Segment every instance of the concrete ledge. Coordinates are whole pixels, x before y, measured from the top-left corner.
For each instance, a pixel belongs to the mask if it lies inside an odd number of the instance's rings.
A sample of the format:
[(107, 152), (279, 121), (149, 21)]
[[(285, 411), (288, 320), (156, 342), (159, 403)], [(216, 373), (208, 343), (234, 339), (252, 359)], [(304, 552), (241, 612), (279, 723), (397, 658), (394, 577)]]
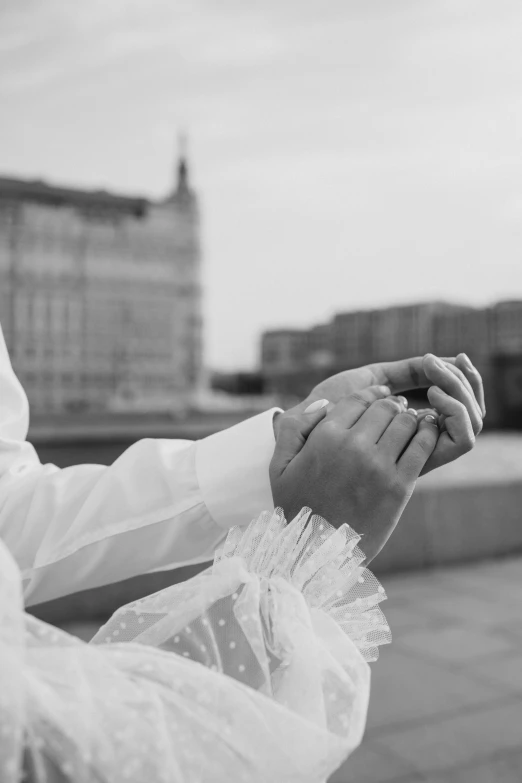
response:
[[(522, 553), (522, 439), (520, 434), (488, 433), (479, 438), (475, 449), (464, 457), (421, 479), (398, 527), (385, 548), (371, 566), (378, 574), (417, 570)], [(77, 594), (33, 608), (34, 613), (50, 622), (57, 623), (72, 620), (102, 620), (123, 604), (188, 578), (199, 571), (199, 566), (137, 577), (121, 583)], [(127, 434), (128, 442), (111, 442), (95, 438), (88, 444), (81, 442), (72, 443), (70, 447), (60, 440), (46, 440), (41, 431), (42, 441), (37, 445), (41, 460), (54, 462), (62, 467), (82, 462), (111, 463), (133, 439)], [(210, 422), (201, 422), (208, 427)]]
[[(412, 498), (399, 525), (385, 548), (372, 564), (372, 570), (379, 574), (439, 567), (451, 564), (522, 553), (522, 482), (508, 484), (497, 483), (487, 486), (474, 486), (426, 487), (417, 491)], [(115, 584), (79, 593), (34, 607), (30, 611), (42, 619), (55, 624), (68, 621), (103, 620), (109, 617), (119, 606), (189, 578), (206, 566), (192, 566), (171, 571), (140, 576)]]
[(448, 486), (426, 487), (415, 492), (396, 530), (386, 546), (372, 564), (372, 569), (379, 573), (440, 567), (451, 564), (473, 561), (522, 553), (522, 481), (512, 483), (470, 484)]
[(96, 621), (100, 624), (110, 617), (118, 608), (125, 604), (191, 578), (210, 564), (204, 564), (195, 566), (188, 566), (169, 571), (158, 572), (139, 576), (113, 584), (76, 593), (28, 608), (28, 612), (45, 621), (57, 625), (73, 621)]

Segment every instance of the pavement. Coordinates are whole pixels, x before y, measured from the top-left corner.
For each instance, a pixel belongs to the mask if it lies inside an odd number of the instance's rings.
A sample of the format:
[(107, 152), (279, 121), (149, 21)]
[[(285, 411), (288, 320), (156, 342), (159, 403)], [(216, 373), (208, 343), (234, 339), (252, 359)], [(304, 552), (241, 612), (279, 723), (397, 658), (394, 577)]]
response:
[(383, 576), (382, 581), (389, 599), (381, 605), (392, 630), (393, 644), (382, 648), (379, 660), (372, 665), (372, 692), (366, 733), (362, 745), (330, 779), (330, 783), (522, 783), (522, 557), (401, 576)]
[[(522, 557), (406, 575), (384, 576), (382, 580), (389, 599), (382, 604), (394, 637), (391, 645), (382, 648), (379, 660), (372, 665), (372, 692), (366, 733), (362, 745), (330, 779), (330, 783), (522, 783)], [(67, 629), (88, 639), (96, 629), (90, 624), (68, 624)]]

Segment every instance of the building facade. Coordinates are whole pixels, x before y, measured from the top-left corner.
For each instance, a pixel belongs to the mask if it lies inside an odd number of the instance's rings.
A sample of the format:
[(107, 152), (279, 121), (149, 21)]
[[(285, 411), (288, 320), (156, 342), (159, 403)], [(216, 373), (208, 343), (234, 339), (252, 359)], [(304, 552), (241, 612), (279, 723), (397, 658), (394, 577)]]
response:
[[(485, 308), (477, 308), (440, 302), (432, 302), (337, 314), (329, 324), (313, 327), (308, 330), (283, 330), (266, 333), (262, 336), (261, 371), (267, 391), (285, 398), (306, 396), (314, 384), (334, 373), (376, 362), (391, 361), (432, 352), (440, 356), (454, 356), (462, 352), (467, 353), (481, 373), (484, 383), (488, 410), (487, 423), (492, 426), (522, 427), (522, 301), (509, 301)], [(322, 357), (321, 365), (317, 361), (317, 355)]]
[(102, 191), (92, 192), (56, 187), (43, 183), (0, 178), (0, 320), (15, 370), (26, 388), (33, 411), (44, 413), (72, 410), (176, 410), (187, 406), (202, 377), (202, 300), (198, 202), (189, 182), (186, 160), (178, 162), (177, 181), (172, 194), (162, 202), (119, 196)]

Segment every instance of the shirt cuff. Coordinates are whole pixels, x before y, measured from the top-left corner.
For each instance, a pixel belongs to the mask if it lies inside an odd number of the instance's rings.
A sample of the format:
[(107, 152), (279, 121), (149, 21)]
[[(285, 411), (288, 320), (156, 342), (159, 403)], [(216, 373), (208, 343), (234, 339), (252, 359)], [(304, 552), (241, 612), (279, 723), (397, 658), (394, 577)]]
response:
[(269, 464), (274, 453), (275, 439), (273, 428), (274, 415), (282, 410), (274, 408), (197, 442), (196, 447), (196, 472), (204, 503), (215, 522), (225, 529), (237, 525), (246, 525), (264, 510), (273, 511), (273, 501), (269, 477)]

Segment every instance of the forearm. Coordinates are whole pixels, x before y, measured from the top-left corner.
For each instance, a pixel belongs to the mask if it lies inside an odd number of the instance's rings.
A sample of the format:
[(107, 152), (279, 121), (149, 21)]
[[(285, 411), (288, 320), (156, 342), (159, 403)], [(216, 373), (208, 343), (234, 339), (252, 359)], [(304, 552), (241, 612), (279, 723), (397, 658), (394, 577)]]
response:
[(5, 542), (15, 557), (22, 571), (27, 603), (41, 602), (68, 593), (117, 581), (151, 570), (209, 559), (225, 532), (212, 519), (202, 497), (194, 468), (196, 444), (185, 441), (145, 440), (132, 446), (112, 466), (82, 465), (60, 470), (51, 465), (34, 464), (20, 476), (14, 470), (0, 480), (0, 529)]
[(274, 443), (272, 428), (273, 412), (269, 411), (230, 429), (199, 442), (163, 440), (143, 440), (128, 449), (112, 466), (82, 465), (60, 470), (52, 465), (41, 465), (28, 444), (19, 444), (20, 453), (0, 479), (0, 534), (18, 562), (23, 574), (26, 602), (31, 605), (69, 593), (118, 581), (151, 571), (210, 560), (230, 525), (247, 523), (263, 509), (273, 506), (267, 469)]
[(60, 470), (52, 465), (42, 465), (33, 447), (26, 441), (28, 426), (28, 406), (25, 394), (13, 371), (0, 328), (0, 534), (17, 561), (23, 575), (27, 603), (41, 602), (69, 593), (117, 581), (149, 571), (209, 560), (229, 525), (247, 523), (263, 509), (272, 505), (268, 468), (274, 447), (273, 419), (275, 411), (270, 411), (197, 443), (171, 440), (143, 440), (133, 445), (112, 466), (82, 465)]

